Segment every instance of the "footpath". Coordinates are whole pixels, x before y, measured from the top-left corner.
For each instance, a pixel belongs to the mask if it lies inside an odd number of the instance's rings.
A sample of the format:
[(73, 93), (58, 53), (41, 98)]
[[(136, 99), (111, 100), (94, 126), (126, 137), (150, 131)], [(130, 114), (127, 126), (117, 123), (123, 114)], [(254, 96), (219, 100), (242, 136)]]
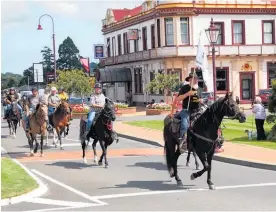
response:
[[(215, 154), (214, 159), (220, 161), (228, 163), (253, 167), (258, 168), (267, 169), (276, 171), (276, 150), (266, 149), (267, 148), (258, 147), (242, 144), (237, 144), (230, 142), (226, 141), (223, 147), (224, 151), (218, 154)], [(114, 127), (119, 136), (151, 144), (157, 146), (164, 147), (164, 141), (162, 131), (140, 127), (132, 126), (124, 123), (120, 121), (114, 122)]]

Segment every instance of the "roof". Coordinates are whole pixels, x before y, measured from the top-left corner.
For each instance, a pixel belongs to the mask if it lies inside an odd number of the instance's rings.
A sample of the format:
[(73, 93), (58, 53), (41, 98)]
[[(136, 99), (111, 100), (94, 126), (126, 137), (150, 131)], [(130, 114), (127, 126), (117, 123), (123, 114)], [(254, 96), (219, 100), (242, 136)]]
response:
[(134, 16), (139, 14), (142, 10), (142, 6), (138, 6), (138, 7), (131, 9), (125, 9), (127, 8), (121, 9), (112, 9), (112, 10), (114, 17), (115, 21), (117, 21), (117, 22), (122, 20), (127, 16)]

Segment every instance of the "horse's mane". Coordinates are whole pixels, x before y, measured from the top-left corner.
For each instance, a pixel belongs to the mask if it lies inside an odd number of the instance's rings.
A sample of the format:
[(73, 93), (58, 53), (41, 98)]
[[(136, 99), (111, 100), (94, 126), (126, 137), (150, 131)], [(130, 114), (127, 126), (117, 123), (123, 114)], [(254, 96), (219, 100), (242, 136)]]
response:
[(55, 115), (63, 115), (65, 111), (66, 113), (69, 106), (68, 104), (64, 104), (67, 102), (62, 102), (57, 108), (55, 112)]

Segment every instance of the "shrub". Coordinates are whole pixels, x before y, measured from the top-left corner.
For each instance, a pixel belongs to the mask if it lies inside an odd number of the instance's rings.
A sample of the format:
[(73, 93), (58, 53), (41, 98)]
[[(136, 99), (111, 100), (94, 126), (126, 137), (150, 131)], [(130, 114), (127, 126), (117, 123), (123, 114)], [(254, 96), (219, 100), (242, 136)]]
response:
[(153, 109), (166, 110), (171, 110), (171, 105), (164, 103), (153, 103), (155, 104), (151, 104), (147, 105), (148, 110), (149, 109)]
[(128, 108), (128, 105), (124, 103), (120, 103), (116, 102), (113, 104), (118, 108)]
[(269, 140), (276, 141), (276, 80), (273, 80), (272, 83), (272, 96), (270, 98), (268, 105), (268, 109), (270, 113), (273, 113), (270, 115), (268, 115), (266, 121), (269, 123), (275, 123), (270, 132), (267, 138)]

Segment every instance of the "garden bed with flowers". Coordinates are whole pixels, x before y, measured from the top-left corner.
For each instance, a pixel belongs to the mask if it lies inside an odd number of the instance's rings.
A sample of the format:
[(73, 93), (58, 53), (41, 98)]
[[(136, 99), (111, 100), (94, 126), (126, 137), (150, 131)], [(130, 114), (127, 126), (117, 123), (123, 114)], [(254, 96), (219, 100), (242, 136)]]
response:
[(88, 114), (89, 110), (89, 106), (84, 105), (84, 106), (81, 104), (77, 104), (72, 106), (71, 105), (72, 111), (72, 118), (75, 119), (79, 119), (84, 116)]
[(115, 102), (114, 105), (115, 105), (116, 115), (128, 114), (135, 113), (136, 111), (136, 107), (129, 107), (127, 104), (123, 103), (119, 103)]
[(151, 104), (147, 105), (146, 111), (146, 115), (154, 115), (169, 114), (171, 110), (171, 105), (170, 105), (166, 103), (153, 103), (155, 104)]

